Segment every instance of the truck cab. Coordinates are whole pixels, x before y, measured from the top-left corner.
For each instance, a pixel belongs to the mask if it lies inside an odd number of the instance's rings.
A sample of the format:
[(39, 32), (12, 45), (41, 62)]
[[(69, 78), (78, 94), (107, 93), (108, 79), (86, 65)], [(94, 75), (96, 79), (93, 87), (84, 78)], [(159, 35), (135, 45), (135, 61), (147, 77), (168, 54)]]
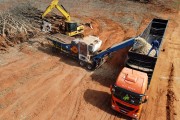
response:
[(87, 36), (82, 39), (84, 40), (80, 40), (78, 44), (80, 45), (78, 45), (79, 57), (79, 64), (82, 66), (86, 66), (88, 70), (89, 69), (90, 70), (94, 68), (94, 65), (92, 59), (91, 59), (94, 54), (96, 54), (97, 50), (98, 51), (102, 44), (102, 39), (101, 41), (98, 37), (94, 36), (90, 36), (92, 35), (88, 36)]
[(111, 87), (111, 94), (112, 98), (111, 101), (111, 105), (112, 109), (135, 119), (139, 119), (142, 108), (143, 103), (147, 101), (148, 97), (146, 94), (146, 92), (148, 85), (148, 77), (146, 73), (140, 72), (139, 71), (128, 68), (124, 67), (126, 68), (123, 68), (118, 77), (115, 83)]

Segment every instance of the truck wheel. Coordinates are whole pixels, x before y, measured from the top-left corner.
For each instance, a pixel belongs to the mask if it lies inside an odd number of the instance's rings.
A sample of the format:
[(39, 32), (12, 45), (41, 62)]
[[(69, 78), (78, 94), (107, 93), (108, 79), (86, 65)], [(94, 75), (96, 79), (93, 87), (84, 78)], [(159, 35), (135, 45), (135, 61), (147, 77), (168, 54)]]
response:
[(95, 67), (91, 64), (87, 64), (86, 67), (88, 70), (93, 70), (94, 68)]
[(84, 67), (85, 66), (85, 62), (83, 61), (79, 61), (80, 66)]

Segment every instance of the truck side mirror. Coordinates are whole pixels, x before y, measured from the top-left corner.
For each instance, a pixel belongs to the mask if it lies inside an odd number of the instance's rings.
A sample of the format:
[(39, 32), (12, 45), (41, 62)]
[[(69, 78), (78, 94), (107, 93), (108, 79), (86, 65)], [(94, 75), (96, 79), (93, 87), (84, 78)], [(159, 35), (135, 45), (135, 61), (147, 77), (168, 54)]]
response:
[(145, 95), (145, 99), (144, 99), (143, 103), (146, 103), (148, 99), (148, 97), (149, 96)]

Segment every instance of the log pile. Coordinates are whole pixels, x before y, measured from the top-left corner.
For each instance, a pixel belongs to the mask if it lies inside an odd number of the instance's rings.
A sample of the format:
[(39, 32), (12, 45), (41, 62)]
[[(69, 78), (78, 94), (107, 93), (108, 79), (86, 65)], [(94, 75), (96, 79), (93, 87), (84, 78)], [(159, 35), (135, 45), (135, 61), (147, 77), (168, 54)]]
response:
[(0, 13), (0, 46), (1, 50), (5, 50), (8, 46), (13, 46), (13, 44), (17, 44), (25, 41), (34, 36), (38, 33), (40, 32), (40, 22), (42, 21), (40, 17), (40, 11), (36, 9), (29, 4), (27, 3), (28, 4), (23, 4), (18, 6), (14, 8), (4, 12), (4, 11)]
[[(41, 33), (41, 27), (43, 20), (41, 17), (41, 16), (43, 13), (43, 11), (39, 10), (31, 5), (31, 3), (23, 3), (9, 10), (4, 12), (0, 12), (0, 36), (2, 39), (0, 40), (0, 44), (1, 48), (7, 48), (5, 47), (4, 46), (5, 42), (10, 46), (14, 46), (11, 44), (17, 44), (28, 40), (28, 39), (33, 37)], [(46, 21), (50, 22), (52, 25), (52, 33), (55, 33), (60, 32), (59, 29), (59, 23), (60, 25), (63, 21), (64, 23), (64, 18), (53, 13), (49, 13), (45, 18), (46, 18)]]
[(3, 37), (10, 38), (15, 37), (15, 36), (20, 34), (27, 35), (32, 35), (32, 33), (34, 33), (40, 30), (39, 27), (39, 23), (37, 23), (42, 21), (41, 20), (39, 15), (39, 21), (35, 21), (34, 18), (37, 17), (38, 13), (39, 11), (34, 9), (33, 7), (28, 4), (23, 4), (8, 11), (2, 12), (0, 14), (0, 33)]

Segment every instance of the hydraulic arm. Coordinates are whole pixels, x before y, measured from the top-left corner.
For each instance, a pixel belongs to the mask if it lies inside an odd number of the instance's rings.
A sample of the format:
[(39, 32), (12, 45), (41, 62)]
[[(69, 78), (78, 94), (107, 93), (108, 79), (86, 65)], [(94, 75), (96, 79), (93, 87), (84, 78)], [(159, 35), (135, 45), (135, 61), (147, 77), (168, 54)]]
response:
[(59, 0), (53, 0), (51, 3), (46, 9), (42, 16), (43, 19), (48, 13), (52, 11), (53, 8), (59, 9), (57, 10), (62, 13), (63, 16), (65, 17), (67, 21), (71, 21), (69, 13), (66, 11), (62, 5), (60, 7), (58, 4)]
[[(48, 13), (52, 11), (53, 8), (55, 8), (65, 17), (66, 21), (59, 26), (61, 34), (62, 33), (64, 33), (69, 36), (74, 36), (80, 34), (84, 32), (84, 27), (83, 25), (79, 25), (75, 22), (71, 21), (70, 15), (69, 14), (62, 5), (60, 6), (58, 5), (59, 1), (60, 0), (53, 0), (50, 5), (46, 8), (45, 12), (42, 14), (42, 18), (44, 18)], [(51, 24), (47, 23), (48, 22), (43, 22), (42, 31), (48, 32), (51, 31)]]

